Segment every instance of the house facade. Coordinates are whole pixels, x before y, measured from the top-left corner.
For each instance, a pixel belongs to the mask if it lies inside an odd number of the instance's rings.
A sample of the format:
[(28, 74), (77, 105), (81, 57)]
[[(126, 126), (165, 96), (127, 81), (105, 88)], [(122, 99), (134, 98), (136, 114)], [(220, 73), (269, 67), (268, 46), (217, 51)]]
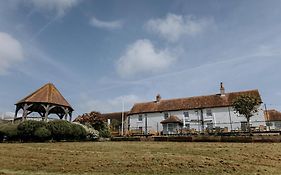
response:
[[(162, 121), (167, 119), (171, 116), (175, 116), (181, 120), (183, 124), (183, 129), (197, 131), (201, 132), (206, 130), (223, 129), (230, 131), (237, 130), (246, 130), (246, 120), (243, 116), (238, 116), (234, 111), (232, 107), (233, 102), (239, 95), (249, 95), (258, 97), (262, 101), (258, 90), (252, 90), (226, 93), (223, 84), (221, 83), (219, 94), (173, 99), (161, 99), (161, 95), (157, 95), (155, 101), (140, 103), (135, 104), (132, 108), (127, 117), (128, 129), (133, 131), (136, 130), (142, 131), (144, 134), (165, 133), (168, 127), (163, 128)], [(265, 126), (265, 123), (262, 109), (260, 107), (258, 111), (251, 119), (251, 126), (256, 127)]]

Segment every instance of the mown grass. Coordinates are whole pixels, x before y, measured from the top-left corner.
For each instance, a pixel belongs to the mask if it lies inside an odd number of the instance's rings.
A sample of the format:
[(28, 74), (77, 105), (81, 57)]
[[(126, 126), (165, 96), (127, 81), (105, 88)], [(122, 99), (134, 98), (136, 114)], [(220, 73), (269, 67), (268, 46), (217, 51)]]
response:
[(10, 175), (14, 174), (29, 175), (52, 175), (77, 174), (81, 175), (94, 174), (198, 174), (281, 174), (281, 144), (275, 143), (188, 143), (166, 142), (77, 142), (71, 143), (26, 143), (22, 144), (18, 143), (9, 144), (5, 143), (0, 144), (0, 175)]

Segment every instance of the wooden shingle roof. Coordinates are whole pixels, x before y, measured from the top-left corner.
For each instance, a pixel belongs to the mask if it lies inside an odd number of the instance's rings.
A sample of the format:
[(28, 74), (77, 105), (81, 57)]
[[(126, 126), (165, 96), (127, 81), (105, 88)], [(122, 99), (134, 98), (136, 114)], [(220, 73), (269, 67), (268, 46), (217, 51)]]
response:
[(71, 108), (73, 111), (73, 109), (71, 106), (61, 94), (58, 90), (52, 83), (48, 83), (29, 95), (24, 98), (16, 103), (16, 105), (23, 103), (39, 103), (54, 104), (63, 106)]
[(225, 107), (232, 106), (232, 104), (237, 97), (241, 95), (249, 95), (254, 96), (260, 99), (261, 102), (261, 98), (258, 90), (248, 90), (250, 91), (245, 91), (226, 93), (223, 95), (219, 94), (204, 96), (200, 96), (184, 98), (172, 99), (162, 99), (159, 101), (155, 101), (140, 103), (136, 103), (131, 110), (129, 114), (129, 115), (145, 113), (152, 113), (156, 112), (173, 111), (184, 110), (199, 109), (204, 108)]

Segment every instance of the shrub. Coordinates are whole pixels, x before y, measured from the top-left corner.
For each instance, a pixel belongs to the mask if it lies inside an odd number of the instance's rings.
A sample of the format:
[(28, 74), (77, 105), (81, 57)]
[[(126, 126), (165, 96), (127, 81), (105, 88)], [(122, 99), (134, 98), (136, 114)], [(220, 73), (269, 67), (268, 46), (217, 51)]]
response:
[(0, 126), (0, 130), (1, 136), (2, 137), (1, 142), (4, 138), (5, 139), (9, 141), (14, 141), (18, 139), (19, 138), (18, 135), (18, 129), (17, 131), (18, 124), (14, 124), (8, 123), (10, 124), (3, 124)]
[(0, 130), (0, 142), (4, 142), (3, 141), (5, 135), (4, 132)]
[(35, 137), (33, 138), (39, 141), (46, 141), (51, 139), (51, 132), (44, 126), (42, 127), (40, 127), (35, 130), (34, 135)]
[(82, 140), (86, 139), (87, 133), (85, 129), (82, 126), (68, 122), (69, 121), (60, 120), (56, 120), (48, 123), (47, 127), (50, 131), (53, 139), (58, 141), (63, 140)]
[(21, 140), (28, 141), (36, 139), (35, 132), (38, 128), (45, 127), (46, 125), (46, 123), (42, 121), (38, 121), (29, 120), (22, 122), (18, 125), (17, 130), (18, 128), (18, 133)]
[(48, 122), (47, 128), (49, 129), (52, 135), (52, 138), (57, 141), (64, 140), (70, 140), (73, 133), (72, 132), (72, 127), (70, 122), (63, 120), (56, 120)]
[(99, 136), (104, 138), (108, 138), (111, 137), (111, 134), (108, 128), (108, 127), (104, 128), (103, 129), (99, 131)]
[(73, 124), (79, 125), (84, 128), (84, 129), (86, 133), (86, 139), (89, 140), (93, 140), (91, 141), (98, 139), (99, 135), (99, 132), (93, 128), (90, 124), (87, 123), (83, 124), (76, 122)]
[(71, 123), (72, 127), (71, 132), (72, 132), (71, 136), (73, 140), (82, 140), (86, 139), (87, 134), (86, 131), (82, 126), (72, 123), (72, 125)]

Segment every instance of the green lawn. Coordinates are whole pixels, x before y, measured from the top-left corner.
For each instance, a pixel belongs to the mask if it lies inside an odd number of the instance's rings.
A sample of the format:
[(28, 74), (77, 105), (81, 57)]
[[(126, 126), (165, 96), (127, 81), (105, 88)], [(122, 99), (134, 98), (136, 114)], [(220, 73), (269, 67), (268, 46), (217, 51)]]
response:
[(12, 144), (0, 143), (0, 175), (7, 174), (24, 174), (22, 175), (44, 174), (48, 175), (53, 174), (113, 174), (210, 174), (281, 174), (281, 144), (275, 143), (187, 143), (165, 142), (77, 142), (73, 143), (36, 143)]

